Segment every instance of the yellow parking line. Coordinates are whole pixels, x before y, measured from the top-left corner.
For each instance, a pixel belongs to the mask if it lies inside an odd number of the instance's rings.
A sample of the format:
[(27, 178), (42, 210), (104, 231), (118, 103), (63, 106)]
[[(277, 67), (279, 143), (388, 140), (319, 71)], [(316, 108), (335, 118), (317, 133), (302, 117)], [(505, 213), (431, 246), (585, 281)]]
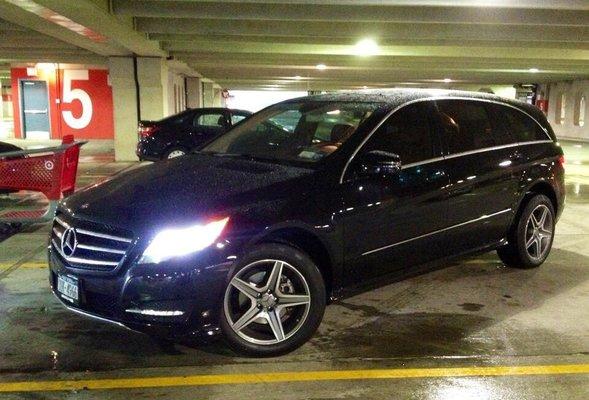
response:
[(172, 387), (193, 386), (247, 384), (342, 380), (393, 379), (492, 376), (552, 375), (569, 374), (589, 374), (589, 364), (562, 364), (557, 365), (499, 366), (475, 367), (388, 369), (313, 371), (295, 372), (284, 372), (237, 374), (198, 375), (161, 377), (129, 378), (74, 380), (6, 382), (0, 383), (0, 392), (30, 392), (113, 389)]
[[(49, 264), (45, 261), (40, 261), (38, 262), (29, 262), (23, 263), (18, 267), (21, 268), (25, 268), (40, 269), (47, 268)], [(0, 263), (0, 270), (2, 270), (13, 267), (15, 263)]]

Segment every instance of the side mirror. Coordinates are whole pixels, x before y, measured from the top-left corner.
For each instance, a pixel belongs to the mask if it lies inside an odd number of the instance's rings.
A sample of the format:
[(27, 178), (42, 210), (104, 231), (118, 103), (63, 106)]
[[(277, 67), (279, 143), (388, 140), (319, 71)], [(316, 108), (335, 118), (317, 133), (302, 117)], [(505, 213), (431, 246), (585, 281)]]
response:
[(371, 176), (375, 175), (386, 176), (396, 175), (401, 169), (401, 161), (399, 155), (383, 151), (374, 150), (361, 155), (357, 163), (359, 176)]

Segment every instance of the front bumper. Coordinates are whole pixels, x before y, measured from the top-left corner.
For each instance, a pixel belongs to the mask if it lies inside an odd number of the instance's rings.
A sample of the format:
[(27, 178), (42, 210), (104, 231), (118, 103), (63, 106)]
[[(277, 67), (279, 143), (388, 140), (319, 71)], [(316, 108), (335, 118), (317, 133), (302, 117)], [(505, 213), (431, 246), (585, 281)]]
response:
[[(227, 259), (226, 254), (212, 250), (198, 256), (156, 265), (124, 265), (110, 273), (78, 270), (70, 267), (50, 245), (48, 252), (49, 264), (49, 280), (54, 295), (69, 309), (80, 314), (116, 324), (136, 331), (163, 336), (203, 336), (208, 337), (217, 333), (219, 318), (226, 279), (233, 261)], [(57, 291), (57, 275), (66, 275), (78, 279), (79, 300), (74, 302)]]

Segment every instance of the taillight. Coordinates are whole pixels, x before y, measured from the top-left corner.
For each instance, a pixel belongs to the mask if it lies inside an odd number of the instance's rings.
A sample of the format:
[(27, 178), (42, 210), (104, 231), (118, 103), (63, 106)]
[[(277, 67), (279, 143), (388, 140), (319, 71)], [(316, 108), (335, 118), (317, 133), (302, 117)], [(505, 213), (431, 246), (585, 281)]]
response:
[(160, 129), (156, 126), (147, 126), (139, 125), (138, 128), (138, 134), (140, 138), (143, 138), (148, 137), (152, 135)]
[(565, 163), (565, 159), (564, 155), (562, 155), (558, 157), (558, 160), (557, 160), (560, 165), (564, 167)]

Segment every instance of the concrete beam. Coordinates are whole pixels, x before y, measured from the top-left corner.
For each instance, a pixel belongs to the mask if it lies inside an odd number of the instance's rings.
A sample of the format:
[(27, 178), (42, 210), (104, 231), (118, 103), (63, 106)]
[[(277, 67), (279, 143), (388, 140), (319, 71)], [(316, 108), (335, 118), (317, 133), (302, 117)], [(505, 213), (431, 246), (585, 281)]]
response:
[[(338, 5), (342, 6), (351, 5), (360, 5), (417, 6), (461, 7), (481, 7), (481, 3), (486, 7), (520, 8), (533, 9), (552, 9), (575, 10), (589, 10), (589, 4), (584, 0), (520, 0), (516, 2), (511, 2), (503, 0), (487, 0), (483, 3), (479, 0), (271, 0), (248, 0), (248, 3), (256, 3), (295, 4), (306, 5), (319, 4)], [(201, 2), (212, 3), (243, 3), (243, 0), (198, 0)], [(193, 0), (182, 0), (185, 1), (195, 1)]]
[[(540, 36), (534, 37), (529, 40), (489, 40), (477, 36), (468, 38), (394, 38), (388, 37), (378, 38), (378, 45), (445, 45), (457, 43), (462, 43), (466, 46), (475, 45), (482, 46), (515, 47), (521, 46), (528, 47), (544, 47), (555, 48), (564, 46), (568, 48), (583, 48), (589, 44), (589, 38), (577, 37), (572, 37), (567, 40), (561, 40), (557, 38)], [(221, 35), (175, 34), (150, 33), (149, 37), (153, 40), (161, 41), (163, 49), (177, 44), (208, 41), (215, 41), (224, 42), (228, 41), (241, 42), (271, 43), (276, 42), (302, 44), (317, 44), (348, 45), (357, 43), (355, 39), (348, 37), (322, 36), (277, 36), (269, 35), (265, 36), (255, 35)]]
[(23, 8), (7, 2), (6, 0), (0, 0), (0, 14), (1, 18), (24, 28), (41, 33), (50, 37), (66, 42), (83, 49), (90, 51), (99, 55), (119, 55), (128, 54), (128, 52), (115, 44), (108, 41), (102, 42), (98, 42), (91, 40), (87, 37), (65, 28), (46, 19)]
[(165, 52), (160, 49), (158, 43), (150, 40), (144, 35), (134, 30), (132, 26), (124, 19), (119, 19), (99, 4), (90, 0), (33, 0), (38, 4), (54, 11), (108, 38), (130, 52), (142, 56), (166, 56)]
[[(469, 47), (444, 45), (440, 46), (380, 46), (379, 55), (393, 57), (425, 57), (429, 58), (442, 57), (454, 57), (462, 59), (497, 59), (556, 60), (573, 60), (584, 61), (589, 60), (589, 50), (585, 49), (541, 48), (515, 47), (511, 48), (474, 46)], [(175, 44), (171, 50), (175, 52), (188, 52), (197, 53), (202, 52), (235, 53), (282, 54), (344, 55), (353, 56), (357, 54), (354, 45), (324, 45), (279, 43), (223, 42), (215, 42), (203, 41), (198, 43), (192, 42), (188, 44)]]
[(152, 1), (113, 0), (113, 9), (116, 14), (138, 17), (179, 18), (192, 18), (222, 20), (302, 21), (356, 22), (384, 22), (465, 24), (524, 25), (541, 25), (584, 26), (589, 25), (589, 10), (566, 10), (518, 8), (482, 7), (457, 7), (389, 5), (308, 4), (304, 6), (297, 4), (280, 4), (242, 3), (237, 7), (233, 4), (218, 2)]
[(533, 41), (542, 38), (565, 42), (572, 38), (576, 41), (589, 41), (589, 26), (538, 26), (532, 29), (528, 26), (513, 25), (500, 27), (481, 24), (449, 24), (439, 23), (425, 24), (403, 23), (373, 22), (369, 24), (362, 22), (349, 22), (344, 24), (340, 22), (282, 21), (233, 20), (229, 25), (211, 19), (165, 18), (138, 17), (135, 22), (138, 30), (152, 34), (179, 34), (208, 35), (261, 36), (280, 37), (285, 36), (308, 37), (327, 37), (350, 38), (352, 43), (364, 37), (372, 37), (378, 40), (420, 40), (424, 39), (445, 40), (453, 39), (455, 40), (476, 38), (482, 40)]
[(106, 64), (107, 58), (90, 53), (82, 54), (78, 52), (67, 54), (62, 51), (51, 52), (46, 49), (42, 50), (20, 49), (14, 49), (10, 50), (4, 49), (0, 49), (0, 62), (6, 62), (10, 63), (21, 62), (38, 62), (61, 63), (84, 64), (88, 64), (99, 65)]

